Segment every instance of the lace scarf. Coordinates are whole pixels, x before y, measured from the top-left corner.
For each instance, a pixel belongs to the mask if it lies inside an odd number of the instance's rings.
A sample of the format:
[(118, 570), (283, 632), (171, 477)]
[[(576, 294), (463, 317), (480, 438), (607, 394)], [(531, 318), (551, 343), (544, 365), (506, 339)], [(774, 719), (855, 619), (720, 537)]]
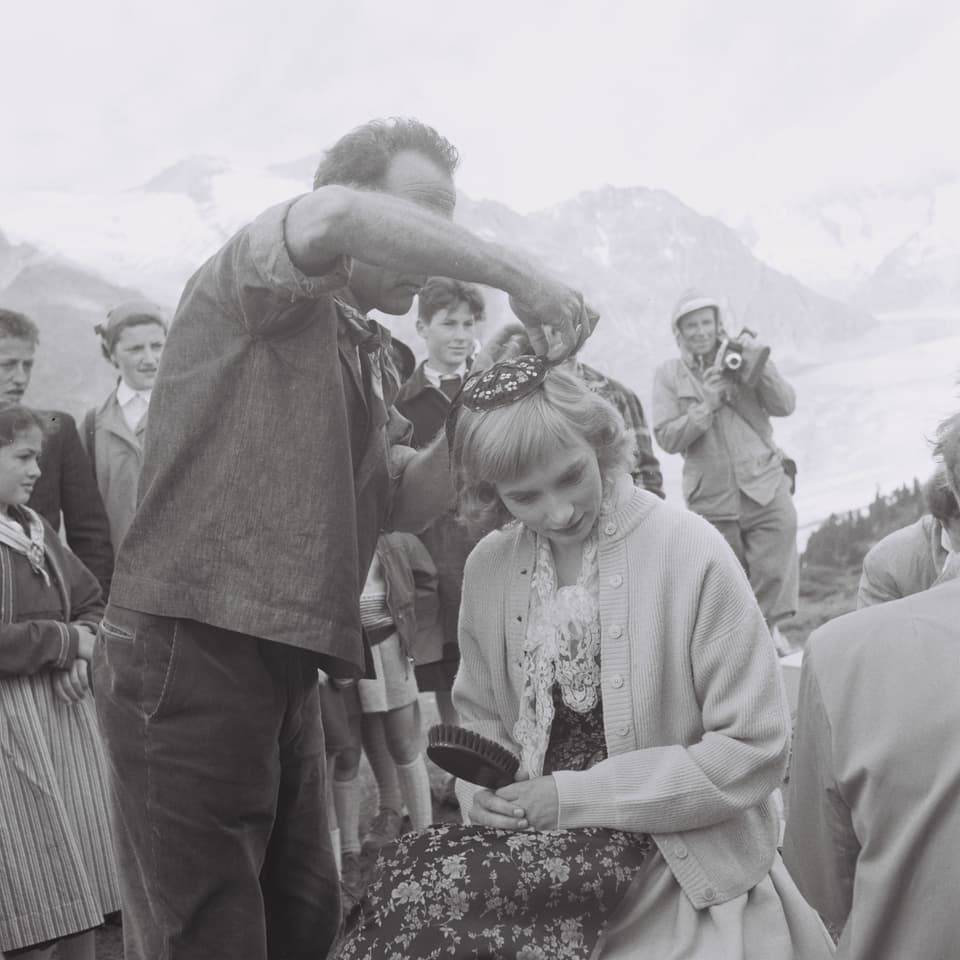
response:
[(554, 717), (553, 686), (558, 684), (564, 704), (579, 713), (587, 713), (596, 707), (600, 682), (600, 627), (598, 597), (598, 541), (595, 532), (584, 543), (581, 571), (576, 584), (558, 588), (556, 569), (549, 540), (539, 535), (535, 538), (535, 554), (528, 623), (523, 649), (524, 683), (519, 706), (519, 716), (512, 735), (521, 748), (521, 763), (532, 778), (541, 775)]

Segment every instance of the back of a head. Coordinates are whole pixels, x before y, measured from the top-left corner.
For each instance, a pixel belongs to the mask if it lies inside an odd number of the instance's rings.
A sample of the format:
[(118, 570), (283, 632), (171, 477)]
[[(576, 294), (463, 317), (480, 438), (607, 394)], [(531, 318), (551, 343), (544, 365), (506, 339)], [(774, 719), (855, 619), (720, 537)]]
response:
[(924, 497), (928, 511), (932, 516), (943, 524), (960, 516), (960, 504), (949, 483), (943, 464), (939, 464), (934, 473), (928, 480), (924, 487)]
[(342, 137), (325, 152), (314, 177), (314, 189), (331, 184), (347, 185), (377, 190), (383, 183), (391, 162), (397, 155), (409, 151), (418, 153), (435, 163), (438, 167), (452, 177), (459, 163), (459, 151), (433, 128), (413, 118), (395, 118), (373, 120), (354, 129)]
[(956, 498), (960, 498), (960, 413), (956, 413), (942, 421), (937, 428), (934, 452), (935, 456), (942, 466), (946, 482)]

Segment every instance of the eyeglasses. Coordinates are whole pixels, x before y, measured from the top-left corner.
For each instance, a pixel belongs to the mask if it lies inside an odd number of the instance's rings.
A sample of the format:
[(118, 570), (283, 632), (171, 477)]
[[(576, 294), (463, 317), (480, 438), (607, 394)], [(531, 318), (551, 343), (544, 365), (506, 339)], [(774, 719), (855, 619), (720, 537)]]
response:
[(486, 411), (510, 405), (532, 394), (544, 381), (549, 370), (561, 363), (567, 358), (550, 359), (537, 355), (523, 355), (509, 360), (501, 361), (482, 371), (468, 376), (453, 399), (445, 423), (445, 431), (449, 450), (452, 454), (457, 418), (461, 407), (476, 411)]

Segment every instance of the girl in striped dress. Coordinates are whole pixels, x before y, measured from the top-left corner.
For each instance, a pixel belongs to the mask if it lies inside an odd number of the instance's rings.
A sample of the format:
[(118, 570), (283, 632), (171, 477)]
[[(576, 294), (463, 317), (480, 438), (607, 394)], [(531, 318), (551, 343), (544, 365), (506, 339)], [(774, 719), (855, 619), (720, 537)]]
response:
[(26, 505), (40, 472), (37, 461), (42, 447), (44, 426), (32, 412), (17, 405), (0, 411), (0, 952), (8, 957), (47, 958), (56, 946), (60, 960), (92, 960), (95, 954), (94, 931), (105, 915), (118, 909), (119, 898), (108, 815), (104, 766), (87, 671), (103, 606), (97, 581), (40, 517)]

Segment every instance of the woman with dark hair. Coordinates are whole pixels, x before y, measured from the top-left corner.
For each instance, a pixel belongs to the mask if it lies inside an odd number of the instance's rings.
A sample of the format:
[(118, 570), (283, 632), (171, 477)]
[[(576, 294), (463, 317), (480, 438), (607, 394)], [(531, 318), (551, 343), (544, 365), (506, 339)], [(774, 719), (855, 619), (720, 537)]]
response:
[(88, 668), (103, 607), (97, 580), (62, 543), (49, 525), (26, 505), (40, 472), (37, 462), (43, 439), (42, 421), (25, 407), (0, 409), (0, 811), (0, 954), (41, 960), (49, 959), (55, 943), (59, 960), (94, 960), (94, 929), (107, 913), (118, 910), (119, 898), (107, 804), (105, 769), (88, 680)]

